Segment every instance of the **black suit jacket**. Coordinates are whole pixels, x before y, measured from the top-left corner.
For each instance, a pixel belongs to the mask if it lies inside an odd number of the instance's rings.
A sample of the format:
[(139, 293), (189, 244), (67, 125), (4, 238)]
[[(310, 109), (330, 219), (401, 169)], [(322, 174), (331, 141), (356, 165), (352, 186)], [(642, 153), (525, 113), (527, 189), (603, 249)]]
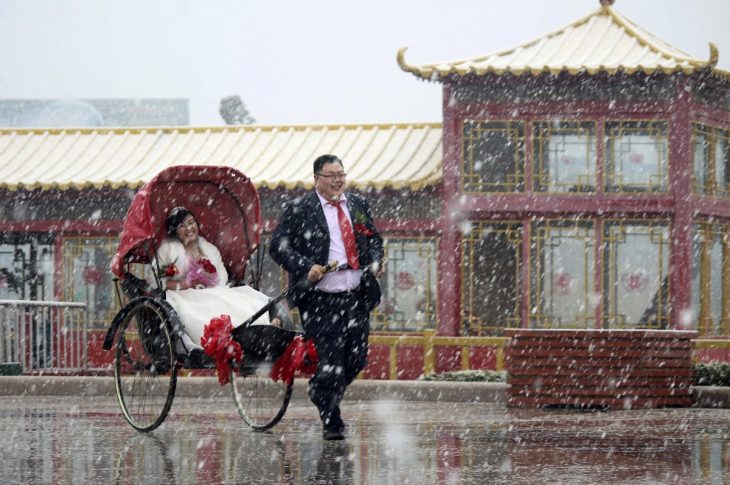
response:
[[(272, 235), (269, 252), (272, 258), (289, 273), (291, 287), (306, 278), (313, 264), (328, 265), (330, 237), (326, 219), (317, 193), (313, 191), (304, 196), (290, 201), (286, 206), (279, 222)], [(359, 262), (362, 269), (376, 261), (383, 262), (383, 241), (374, 225), (368, 202), (363, 198), (354, 194), (346, 193), (347, 205), (353, 224), (358, 251)], [(376, 278), (369, 271), (364, 273), (360, 287), (361, 295), (369, 312), (380, 302), (381, 292)], [(297, 306), (307, 298), (311, 288), (297, 287), (289, 295), (290, 306)]]

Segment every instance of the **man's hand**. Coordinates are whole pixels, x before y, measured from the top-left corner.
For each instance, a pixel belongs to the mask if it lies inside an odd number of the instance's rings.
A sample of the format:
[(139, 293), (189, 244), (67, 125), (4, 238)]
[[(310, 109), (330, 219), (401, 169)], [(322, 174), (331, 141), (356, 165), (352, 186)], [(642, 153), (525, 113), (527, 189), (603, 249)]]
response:
[(324, 276), (326, 272), (325, 267), (317, 264), (314, 264), (310, 269), (307, 276), (308, 281), (315, 283), (319, 282)]
[(386, 259), (382, 259), (384, 260), (380, 262), (377, 261), (371, 264), (371, 270), (375, 278), (377, 279), (381, 278), (384, 274), (385, 273)]

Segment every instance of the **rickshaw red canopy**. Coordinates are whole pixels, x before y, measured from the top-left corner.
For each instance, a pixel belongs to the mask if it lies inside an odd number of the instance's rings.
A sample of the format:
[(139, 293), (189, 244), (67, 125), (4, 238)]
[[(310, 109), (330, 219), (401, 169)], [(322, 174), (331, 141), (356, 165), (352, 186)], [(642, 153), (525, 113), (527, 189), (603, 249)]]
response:
[(133, 198), (125, 219), (119, 246), (112, 261), (111, 270), (118, 277), (123, 277), (126, 263), (149, 263), (156, 247), (166, 238), (165, 219), (170, 210), (177, 206), (184, 206), (193, 213), (199, 225), (201, 235), (217, 246), (233, 281), (243, 282), (247, 263), (252, 253), (259, 246), (261, 227), (260, 201), (255, 187), (249, 178), (235, 169), (222, 166), (173, 166), (164, 170), (140, 188)]

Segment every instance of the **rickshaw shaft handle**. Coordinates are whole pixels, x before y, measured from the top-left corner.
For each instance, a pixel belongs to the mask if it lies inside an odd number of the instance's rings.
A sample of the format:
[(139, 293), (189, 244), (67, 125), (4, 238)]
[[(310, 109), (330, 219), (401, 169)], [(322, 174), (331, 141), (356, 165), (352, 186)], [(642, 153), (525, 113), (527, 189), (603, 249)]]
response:
[[(233, 330), (232, 334), (235, 338), (237, 335), (237, 331), (241, 331), (248, 327), (260, 317), (271, 310), (270, 309), (280, 301), (285, 298), (294, 290), (313, 286), (315, 283), (311, 282), (305, 277), (295, 284), (289, 287), (280, 294), (272, 299), (265, 305), (240, 325)], [(324, 267), (323, 274), (330, 272), (338, 268), (339, 263), (337, 261), (333, 261)]]

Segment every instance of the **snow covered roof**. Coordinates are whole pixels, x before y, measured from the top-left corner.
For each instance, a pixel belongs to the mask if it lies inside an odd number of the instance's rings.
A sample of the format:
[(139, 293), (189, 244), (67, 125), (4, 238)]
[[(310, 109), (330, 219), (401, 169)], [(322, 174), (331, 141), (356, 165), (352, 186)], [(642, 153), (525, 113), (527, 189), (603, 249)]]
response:
[(599, 9), (561, 29), (508, 50), (468, 59), (418, 65), (411, 65), (405, 61), (406, 46), (398, 51), (397, 60), (401, 69), (424, 79), (435, 80), (447, 76), (483, 75), (491, 73), (499, 75), (509, 73), (515, 75), (549, 73), (591, 74), (624, 72), (629, 74), (640, 72), (650, 74), (655, 72), (672, 73), (681, 72), (687, 74), (706, 69), (721, 77), (730, 78), (730, 73), (714, 69), (718, 59), (717, 47), (710, 42), (710, 60), (696, 59), (666, 43), (632, 22), (614, 9), (612, 0), (603, 0)]
[(120, 187), (137, 188), (163, 169), (172, 165), (224, 165), (234, 167), (250, 177), (257, 187), (309, 187), (313, 186), (312, 163), (319, 154), (332, 153), (342, 157), (348, 176), (348, 185), (358, 188), (409, 188), (413, 190), (440, 182), (442, 173), (442, 124), (427, 124), (330, 125), (326, 126), (237, 126), (213, 127), (61, 129), (0, 129), (0, 189), (51, 189)]

